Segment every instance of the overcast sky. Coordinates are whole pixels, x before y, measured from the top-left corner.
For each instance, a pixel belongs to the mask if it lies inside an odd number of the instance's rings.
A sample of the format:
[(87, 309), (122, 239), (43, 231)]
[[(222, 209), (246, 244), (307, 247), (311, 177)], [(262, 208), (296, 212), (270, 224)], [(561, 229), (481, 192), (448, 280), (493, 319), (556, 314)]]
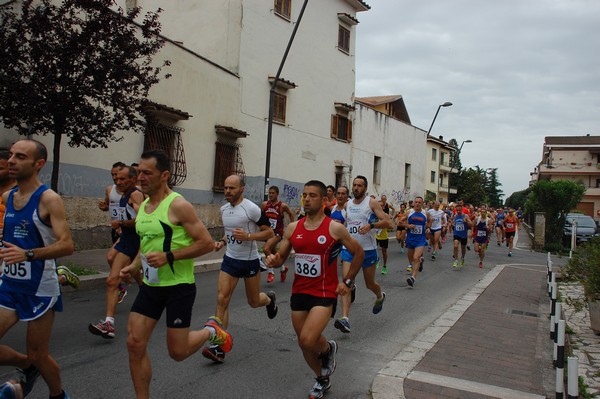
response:
[(600, 0), (511, 0), (493, 1), (471, 0), (366, 0), (372, 9), (358, 14), (356, 53), (356, 96), (370, 96), (399, 94), (403, 96), (412, 124), (425, 130), (429, 127), (439, 104), (450, 101), (454, 106), (441, 109), (431, 133), (436, 136), (443, 135), (446, 141), (455, 138), (459, 143), (470, 138), (474, 143), (465, 144), (460, 155), (464, 167), (498, 168), (498, 175), (506, 198), (513, 192), (527, 188), (530, 177), (529, 173), (541, 161), (544, 136), (600, 135)]

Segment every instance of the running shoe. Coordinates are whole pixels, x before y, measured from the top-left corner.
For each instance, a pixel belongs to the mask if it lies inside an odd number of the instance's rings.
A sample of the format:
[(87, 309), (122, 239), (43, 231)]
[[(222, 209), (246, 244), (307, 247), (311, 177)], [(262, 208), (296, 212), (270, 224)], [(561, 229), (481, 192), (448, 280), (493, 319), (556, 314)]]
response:
[(452, 267), (453, 266), (455, 268), (456, 268), (460, 265), (459, 264), (457, 259), (454, 259)]
[(413, 287), (415, 282), (415, 278), (412, 276), (411, 276), (406, 280), (409, 286), (412, 287)]
[(403, 248), (402, 247), (400, 252), (403, 254), (405, 253), (405, 249)]
[(57, 269), (57, 274), (60, 276), (64, 276), (66, 280), (67, 285), (68, 285), (76, 289), (79, 288), (80, 282), (80, 278), (67, 267), (65, 266), (58, 266)]
[(118, 287), (118, 304), (122, 303), (123, 300), (127, 294), (127, 290), (125, 285), (124, 283), (120, 283)]
[(336, 363), (337, 343), (333, 340), (328, 340), (329, 348), (329, 352), (320, 354), (322, 365), (321, 372), (321, 376), (326, 377), (331, 376), (334, 372), (336, 368)]
[(434, 252), (431, 256), (431, 260), (435, 260), (436, 259), (436, 255)]
[(423, 270), (424, 258), (422, 257), (421, 256), (420, 261), (419, 272), (422, 272)]
[(89, 330), (92, 334), (101, 336), (106, 339), (113, 339), (115, 336), (115, 328), (110, 322), (106, 321), (101, 321), (96, 324), (91, 323), (88, 327)]
[(354, 283), (353, 286), (351, 290), (351, 303), (353, 303), (355, 301), (356, 297), (356, 286)]
[(496, 245), (501, 246), (501, 243), (499, 242), (496, 243), (498, 244)]
[(386, 296), (385, 292), (382, 291), (382, 298), (380, 299), (376, 299), (372, 310), (373, 314), (377, 314), (380, 313), (383, 307), (383, 304), (385, 300)]
[(278, 312), (278, 308), (276, 302), (276, 296), (275, 292), (271, 291), (266, 294), (271, 299), (270, 303), (266, 306), (267, 313), (270, 320), (271, 319), (275, 318)]
[(479, 268), (483, 268), (483, 262), (479, 262)]
[(412, 265), (409, 265), (406, 269), (407, 272), (412, 272), (413, 268)]
[(510, 257), (512, 257), (512, 252), (509, 252), (508, 255)]
[(68, 392), (63, 390), (64, 395), (64, 399), (71, 399), (71, 397), (68, 393)]
[(465, 262), (464, 258), (461, 258), (461, 267), (464, 267)]
[(19, 376), (20, 387), (22, 387), (23, 395), (24, 398), (32, 391), (37, 379), (40, 375), (40, 372), (38, 368), (32, 365), (25, 369), (16, 369)]
[(469, 252), (471, 250), (470, 245), (467, 245), (466, 248)]
[(382, 275), (386, 275), (387, 273), (387, 268), (385, 264), (382, 268), (381, 273)]
[(216, 345), (220, 347), (222, 351), (227, 352), (231, 351), (233, 342), (232, 339), (231, 334), (227, 332), (221, 323), (218, 317), (214, 316), (210, 316), (204, 326), (213, 328), (215, 331), (215, 335), (211, 334), (209, 341), (211, 344)]
[(224, 363), (225, 353), (218, 345), (211, 345), (211, 346), (203, 348), (202, 353), (203, 356), (208, 359), (212, 360), (213, 362), (220, 363)]
[(334, 327), (344, 333), (350, 333), (351, 331), (350, 325), (349, 321), (347, 317), (343, 317), (339, 319), (337, 319), (334, 323)]
[(330, 389), (331, 385), (329, 377), (317, 377), (314, 385), (309, 392), (309, 399), (319, 399), (323, 398), (326, 391)]
[(273, 282), (275, 278), (275, 274), (271, 272), (269, 272), (267, 278), (267, 283), (271, 283)]
[(22, 389), (21, 384), (15, 381), (11, 380), (4, 383), (0, 386), (0, 398), (7, 399), (20, 399), (24, 398)]
[(284, 282), (286, 281), (287, 273), (289, 269), (286, 265), (282, 266), (280, 274), (280, 282)]

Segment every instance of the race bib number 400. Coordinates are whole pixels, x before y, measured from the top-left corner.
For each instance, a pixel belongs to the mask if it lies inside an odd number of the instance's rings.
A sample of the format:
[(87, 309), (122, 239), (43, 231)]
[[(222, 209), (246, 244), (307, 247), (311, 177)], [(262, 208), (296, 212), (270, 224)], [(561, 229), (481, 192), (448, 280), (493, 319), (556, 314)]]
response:
[(149, 283), (156, 284), (160, 282), (159, 276), (158, 273), (158, 269), (153, 267), (149, 266), (147, 260), (145, 256), (140, 254), (140, 256), (142, 264), (143, 274), (143, 278)]
[(2, 271), (4, 275), (13, 279), (26, 280), (31, 280), (31, 263), (26, 261), (22, 262), (9, 264), (2, 262)]
[(308, 254), (296, 254), (295, 259), (295, 273), (301, 276), (314, 278), (315, 277), (319, 277), (321, 274), (321, 259), (320, 255)]

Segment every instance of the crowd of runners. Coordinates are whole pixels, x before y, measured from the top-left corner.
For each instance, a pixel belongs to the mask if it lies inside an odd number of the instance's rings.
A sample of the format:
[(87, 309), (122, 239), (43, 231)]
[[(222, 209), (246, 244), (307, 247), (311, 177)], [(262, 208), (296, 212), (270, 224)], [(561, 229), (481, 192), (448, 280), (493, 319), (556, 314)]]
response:
[[(515, 234), (523, 220), (520, 210), (474, 206), (461, 202), (442, 204), (417, 197), (395, 208), (383, 194), (379, 199), (369, 194), (367, 177), (354, 177), (350, 188), (328, 186), (315, 179), (304, 184), (300, 209), (294, 212), (289, 205), (279, 200), (279, 189), (275, 185), (269, 188), (268, 200), (258, 205), (244, 197), (245, 179), (234, 174), (224, 181), (225, 204), (220, 208), (224, 233), (217, 241), (213, 239), (189, 202), (169, 187), (169, 158), (162, 151), (145, 151), (137, 164), (114, 163), (111, 172), (113, 180), (98, 208), (109, 213), (114, 244), (107, 253), (109, 272), (106, 282), (105, 318), (89, 324), (88, 331), (104, 339), (115, 339), (115, 309), (127, 294), (126, 285), (136, 281), (140, 287), (129, 314), (127, 340), (131, 378), (137, 398), (149, 398), (152, 369), (148, 351), (150, 337), (162, 314), (166, 311), (167, 345), (170, 357), (179, 362), (199, 351), (212, 362), (223, 363), (233, 346), (233, 338), (227, 330), (230, 323), (229, 304), (239, 280), (243, 279), (248, 305), (253, 308), (265, 307), (268, 320), (278, 315), (276, 292), (261, 292), (261, 271), (267, 271), (267, 284), (273, 284), (277, 268), (282, 283), (287, 280), (288, 268), (284, 263), (294, 250), (291, 306), (291, 322), (304, 358), (316, 378), (308, 398), (321, 398), (331, 386), (330, 378), (336, 368), (337, 343), (323, 334), (341, 299), (341, 317), (334, 320), (334, 327), (344, 333), (351, 333), (350, 310), (356, 294), (355, 278), (361, 270), (366, 288), (373, 293), (373, 315), (382, 312), (386, 296), (376, 278), (378, 269), (383, 276), (388, 273), (388, 248), (393, 230), (401, 251), (407, 255), (408, 286), (414, 287), (427, 255), (434, 261), (449, 239), (453, 244), (453, 268), (465, 267), (465, 253), (472, 247), (479, 257), (479, 267), (484, 268), (485, 251), (494, 232), (497, 245), (505, 245), (511, 257)], [(5, 345), (0, 345), (0, 364), (18, 366), (19, 376), (0, 385), (0, 398), (24, 398), (30, 393), (38, 376), (42, 376), (48, 387), (51, 398), (62, 399), (70, 396), (63, 390), (59, 367), (49, 353), (49, 343), (55, 311), (62, 311), (61, 285), (79, 286), (79, 278), (66, 267), (56, 265), (55, 259), (72, 254), (74, 247), (61, 198), (38, 180), (38, 173), (46, 162), (47, 152), (42, 143), (30, 139), (17, 141), (8, 153), (0, 153), (0, 186), (2, 190), (3, 234), (1, 243), (2, 273), (0, 284), (0, 338), (19, 320), (27, 322), (26, 353), (20, 353)], [(215, 311), (201, 329), (191, 330), (192, 309), (196, 293), (193, 258), (223, 249), (224, 253), (218, 279)]]

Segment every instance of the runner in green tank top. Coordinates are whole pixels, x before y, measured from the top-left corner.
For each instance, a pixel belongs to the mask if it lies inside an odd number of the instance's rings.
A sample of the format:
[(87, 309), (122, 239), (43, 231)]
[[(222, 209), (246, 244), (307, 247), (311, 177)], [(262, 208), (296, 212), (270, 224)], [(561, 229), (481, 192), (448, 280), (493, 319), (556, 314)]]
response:
[(207, 342), (218, 345), (227, 353), (232, 349), (232, 339), (217, 317), (211, 316), (200, 330), (190, 330), (192, 309), (196, 293), (193, 269), (193, 259), (213, 250), (214, 241), (196, 214), (194, 208), (182, 196), (171, 191), (167, 184), (170, 174), (169, 169), (170, 161), (163, 151), (148, 151), (142, 154), (139, 166), (139, 182), (143, 193), (148, 195), (148, 199), (141, 204), (136, 220), (136, 230), (141, 239), (140, 253), (132, 263), (121, 270), (120, 277), (127, 281), (143, 266), (144, 279), (130, 312), (128, 324), (128, 338), (127, 342), (130, 370), (137, 399), (149, 398), (152, 369), (147, 349), (152, 332), (163, 312), (166, 308), (167, 339), (168, 353), (175, 361), (182, 361), (196, 352)]

